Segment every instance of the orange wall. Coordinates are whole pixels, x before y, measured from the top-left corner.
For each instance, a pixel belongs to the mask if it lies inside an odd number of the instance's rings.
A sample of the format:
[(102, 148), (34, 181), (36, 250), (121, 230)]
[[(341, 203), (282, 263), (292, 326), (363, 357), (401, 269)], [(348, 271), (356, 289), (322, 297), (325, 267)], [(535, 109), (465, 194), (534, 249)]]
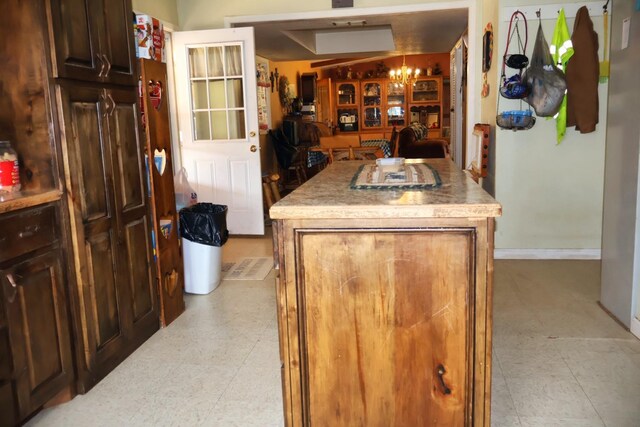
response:
[[(290, 84), (296, 86), (296, 97), (298, 93), (298, 77), (303, 73), (315, 71), (311, 67), (311, 61), (291, 61), (289, 62), (270, 62), (269, 66), (270, 72), (275, 72), (277, 67), (279, 77), (287, 76)], [(284, 116), (282, 107), (280, 103), (278, 88), (274, 82), (274, 90), (271, 94), (271, 114), (272, 128), (274, 129), (279, 127), (282, 123), (283, 116)]]

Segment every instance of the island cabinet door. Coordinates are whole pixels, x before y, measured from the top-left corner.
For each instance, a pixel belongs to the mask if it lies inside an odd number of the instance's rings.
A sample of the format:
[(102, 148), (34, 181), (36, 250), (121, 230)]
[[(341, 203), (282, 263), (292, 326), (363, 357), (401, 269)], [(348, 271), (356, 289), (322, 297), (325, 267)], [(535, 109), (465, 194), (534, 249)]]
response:
[(298, 273), (300, 369), (303, 425), (322, 426), (460, 426), (468, 425), (471, 395), (470, 307), (468, 296), (474, 276), (473, 258), (474, 234), (470, 229), (417, 229), (404, 231), (335, 230), (299, 232), (297, 238), (297, 254), (303, 267)]

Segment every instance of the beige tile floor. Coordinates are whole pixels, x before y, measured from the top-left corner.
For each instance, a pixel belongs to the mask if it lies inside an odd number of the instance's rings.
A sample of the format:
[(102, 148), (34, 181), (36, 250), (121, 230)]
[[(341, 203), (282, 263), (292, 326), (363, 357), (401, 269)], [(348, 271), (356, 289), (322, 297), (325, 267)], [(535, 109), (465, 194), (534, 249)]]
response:
[[(579, 426), (640, 427), (640, 342), (611, 319), (596, 305), (599, 294), (599, 263), (595, 261), (497, 261), (495, 271), (493, 410), (493, 426)], [(227, 281), (208, 296), (187, 296), (187, 311), (169, 327), (158, 332), (86, 395), (78, 396), (69, 403), (43, 411), (29, 422), (28, 426), (281, 426), (283, 422), (273, 276), (273, 270), (264, 281)], [(223, 259), (228, 262), (244, 256), (271, 256), (271, 241), (267, 238), (232, 238), (223, 248)]]

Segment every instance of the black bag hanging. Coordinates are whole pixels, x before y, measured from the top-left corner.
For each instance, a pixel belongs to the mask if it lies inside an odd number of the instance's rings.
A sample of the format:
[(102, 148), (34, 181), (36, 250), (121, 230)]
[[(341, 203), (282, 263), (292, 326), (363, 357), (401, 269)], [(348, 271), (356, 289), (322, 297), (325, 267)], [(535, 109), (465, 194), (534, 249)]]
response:
[[(529, 62), (528, 58), (525, 54), (528, 38), (528, 34), (527, 21), (525, 16), (521, 11), (517, 11), (512, 14), (509, 25), (507, 43), (503, 57), (500, 93), (503, 97), (510, 99), (524, 99), (529, 93), (529, 88), (522, 78), (522, 70), (526, 68)], [(518, 53), (509, 54), (509, 48), (514, 36), (516, 36), (517, 40)], [(525, 40), (523, 44), (520, 34), (519, 26), (520, 16), (525, 26)], [(515, 74), (507, 79), (506, 75), (506, 66), (520, 70)]]
[(541, 117), (551, 117), (555, 115), (560, 108), (566, 92), (566, 82), (564, 73), (556, 66), (552, 57), (541, 26), (540, 20), (530, 65), (524, 72), (523, 80), (531, 89), (529, 94), (525, 101), (533, 107), (537, 115)]

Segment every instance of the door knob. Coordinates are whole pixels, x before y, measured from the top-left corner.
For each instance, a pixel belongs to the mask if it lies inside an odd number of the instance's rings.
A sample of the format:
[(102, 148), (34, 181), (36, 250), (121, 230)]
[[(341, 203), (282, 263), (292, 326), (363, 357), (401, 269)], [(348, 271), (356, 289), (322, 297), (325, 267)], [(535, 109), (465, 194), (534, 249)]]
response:
[(249, 135), (251, 136), (249, 137), (254, 137), (256, 136), (256, 132), (255, 131), (251, 131)]
[(252, 152), (256, 152), (257, 150), (257, 146), (255, 145), (251, 145), (250, 150)]

